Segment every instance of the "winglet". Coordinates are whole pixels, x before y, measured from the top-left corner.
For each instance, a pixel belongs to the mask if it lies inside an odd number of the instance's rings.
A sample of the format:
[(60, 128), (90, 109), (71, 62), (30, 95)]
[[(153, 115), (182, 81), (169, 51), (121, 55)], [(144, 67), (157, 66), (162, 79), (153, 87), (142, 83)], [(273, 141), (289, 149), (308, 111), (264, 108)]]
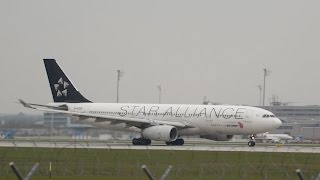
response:
[(31, 106), (31, 105), (20, 99), (19, 98), (19, 102), (25, 107), (28, 108), (35, 109), (35, 108)]

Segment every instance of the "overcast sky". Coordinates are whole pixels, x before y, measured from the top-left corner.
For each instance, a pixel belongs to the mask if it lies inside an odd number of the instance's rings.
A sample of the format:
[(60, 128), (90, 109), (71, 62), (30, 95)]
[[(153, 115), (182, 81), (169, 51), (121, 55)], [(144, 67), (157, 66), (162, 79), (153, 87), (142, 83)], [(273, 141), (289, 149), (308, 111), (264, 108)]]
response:
[(162, 103), (201, 104), (205, 95), (210, 101), (234, 104), (259, 105), (258, 85), (263, 83), (263, 68), (269, 68), (272, 72), (267, 78), (266, 103), (272, 95), (278, 95), (281, 101), (292, 102), (296, 105), (320, 105), (320, 1), (277, 1), (235, 1), (133, 1), (129, 0), (117, 1), (56, 1), (0, 1), (0, 80), (1, 84), (0, 103), (0, 112), (31, 112), (14, 103), (19, 98), (35, 103), (50, 103), (52, 99), (42, 58), (55, 58), (72, 81), (85, 97), (96, 102), (116, 102), (116, 69), (126, 72), (120, 81), (120, 102), (151, 103), (158, 103), (158, 84), (162, 85)]

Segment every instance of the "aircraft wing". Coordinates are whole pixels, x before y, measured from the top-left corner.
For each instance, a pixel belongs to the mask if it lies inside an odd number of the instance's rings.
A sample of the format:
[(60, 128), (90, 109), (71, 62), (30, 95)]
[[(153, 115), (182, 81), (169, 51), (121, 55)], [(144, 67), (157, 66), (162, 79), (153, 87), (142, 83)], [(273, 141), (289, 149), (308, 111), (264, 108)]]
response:
[(153, 119), (149, 119), (137, 118), (127, 117), (113, 116), (94, 114), (85, 113), (68, 111), (67, 110), (59, 109), (59, 107), (50, 106), (38, 104), (33, 104), (27, 103), (23, 100), (19, 100), (19, 101), (24, 107), (38, 110), (47, 112), (58, 113), (68, 114), (69, 115), (79, 117), (80, 119), (93, 118), (94, 118), (96, 122), (111, 122), (111, 124), (116, 124), (125, 123), (130, 126), (134, 126), (140, 128), (143, 124), (148, 125), (154, 126), (155, 125), (169, 125), (174, 126), (178, 128), (189, 128), (194, 127), (180, 122), (169, 121), (165, 121)]

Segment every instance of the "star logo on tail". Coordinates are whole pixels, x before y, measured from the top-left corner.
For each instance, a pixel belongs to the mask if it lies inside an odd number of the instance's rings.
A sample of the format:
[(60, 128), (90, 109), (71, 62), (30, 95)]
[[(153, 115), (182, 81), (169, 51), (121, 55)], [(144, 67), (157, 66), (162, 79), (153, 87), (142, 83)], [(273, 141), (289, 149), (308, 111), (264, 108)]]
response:
[(61, 96), (67, 97), (68, 92), (67, 91), (68, 86), (69, 88), (69, 83), (63, 80), (63, 78), (60, 78), (56, 84), (54, 84), (54, 87), (57, 93), (58, 94), (55, 96), (59, 97), (63, 97)]

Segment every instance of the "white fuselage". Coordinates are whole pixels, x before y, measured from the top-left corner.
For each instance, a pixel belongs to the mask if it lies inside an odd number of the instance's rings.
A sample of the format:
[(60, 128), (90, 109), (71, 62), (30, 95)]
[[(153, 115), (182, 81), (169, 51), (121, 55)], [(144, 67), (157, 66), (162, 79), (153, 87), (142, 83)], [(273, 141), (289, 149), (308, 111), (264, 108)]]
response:
[[(49, 105), (57, 106), (62, 105), (68, 105), (68, 111), (83, 113), (87, 113), (95, 115), (115, 116), (118, 117), (135, 118), (176, 122), (180, 122), (193, 128), (183, 128), (179, 130), (179, 136), (196, 135), (213, 135), (217, 134), (236, 135), (254, 134), (266, 132), (281, 126), (281, 121), (270, 112), (263, 109), (247, 106), (214, 105), (189, 105), (167, 104), (140, 104), (118, 103), (53, 103)], [(85, 118), (83, 121), (97, 127), (106, 127), (110, 126), (110, 123), (97, 121), (93, 118)], [(264, 115), (268, 115), (268, 117), (263, 117)]]

